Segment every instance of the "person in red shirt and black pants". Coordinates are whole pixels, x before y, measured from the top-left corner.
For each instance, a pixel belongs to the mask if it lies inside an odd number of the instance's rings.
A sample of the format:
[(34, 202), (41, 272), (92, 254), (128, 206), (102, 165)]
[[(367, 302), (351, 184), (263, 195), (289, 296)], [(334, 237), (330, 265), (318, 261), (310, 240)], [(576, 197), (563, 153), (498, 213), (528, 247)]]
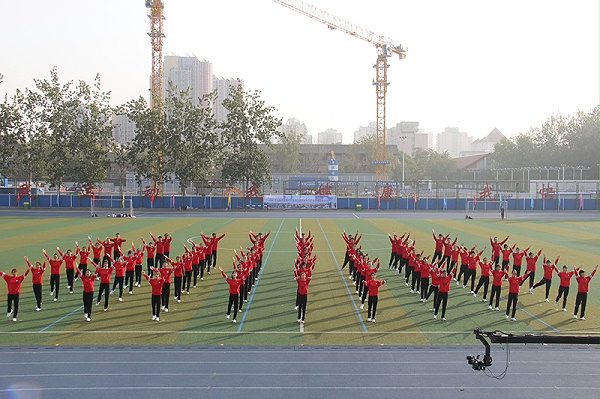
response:
[[(517, 276), (517, 271), (513, 269), (512, 272), (512, 276), (508, 278), (509, 286), (509, 293), (506, 314), (506, 318), (508, 319), (512, 308), (511, 320), (515, 321), (517, 319), (515, 317), (518, 300), (518, 296), (520, 289), (520, 287), (526, 279), (528, 275), (528, 271), (522, 276)], [(505, 271), (505, 275), (507, 274)]]
[(368, 300), (368, 304), (367, 321), (375, 323), (375, 319), (378, 301), (378, 295), (379, 287), (385, 284), (387, 282), (384, 280), (375, 280), (376, 273), (372, 271), (371, 278), (362, 282), (368, 289), (369, 296)]
[(238, 313), (239, 300), (240, 286), (244, 283), (244, 279), (238, 278), (236, 269), (232, 271), (231, 277), (227, 276), (224, 271), (220, 266), (219, 269), (223, 277), (229, 285), (229, 299), (227, 312), (226, 317), (228, 319), (230, 318), (231, 308), (233, 304), (234, 310), (233, 318), (232, 322), (236, 324), (237, 311)]
[(92, 305), (94, 294), (94, 282), (97, 280), (98, 276), (97, 274), (92, 274), (90, 269), (86, 269), (85, 273), (78, 269), (78, 273), (83, 284), (83, 297), (84, 317), (88, 322), (91, 321)]
[(448, 295), (450, 288), (450, 284), (453, 276), (456, 271), (455, 267), (449, 275), (446, 270), (443, 270), (439, 278), (439, 288), (438, 297), (434, 307), (434, 319), (437, 319), (440, 303), (442, 306), (442, 320), (446, 321), (445, 314), (447, 305)]
[(44, 273), (46, 269), (46, 263), (42, 264), (38, 261), (34, 267), (26, 256), (24, 258), (27, 263), (32, 274), (32, 287), (36, 300), (36, 311), (40, 311), (42, 303), (42, 278)]
[(23, 276), (18, 276), (18, 271), (16, 268), (12, 268), (10, 276), (2, 271), (0, 271), (0, 276), (2, 276), (6, 282), (8, 287), (7, 306), (7, 317), (13, 316), (12, 322), (16, 322), (19, 308), (19, 300), (20, 288), (22, 283), (29, 272), (28, 268)]
[(577, 318), (577, 313), (581, 304), (580, 320), (585, 320), (585, 311), (587, 299), (587, 295), (589, 288), (589, 283), (591, 279), (595, 274), (598, 268), (597, 264), (595, 268), (589, 276), (585, 276), (585, 271), (580, 269), (576, 278), (578, 285), (578, 291), (575, 304), (574, 317)]
[(160, 272), (156, 268), (153, 272), (152, 278), (149, 274), (143, 273), (143, 274), (150, 284), (152, 288), (152, 295), (151, 299), (152, 311), (152, 321), (160, 321), (159, 317), (160, 315), (161, 305), (162, 291), (165, 280), (161, 277)]

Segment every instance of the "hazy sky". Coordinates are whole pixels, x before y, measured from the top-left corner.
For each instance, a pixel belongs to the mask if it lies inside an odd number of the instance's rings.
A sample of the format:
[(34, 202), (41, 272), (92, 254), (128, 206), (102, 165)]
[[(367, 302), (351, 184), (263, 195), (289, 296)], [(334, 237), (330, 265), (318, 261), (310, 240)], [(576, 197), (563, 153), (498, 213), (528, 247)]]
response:
[[(502, 1), (478, 0), (310, 0), (311, 4), (362, 27), (384, 35), (408, 48), (407, 58), (401, 61), (397, 57), (389, 59), (387, 105), (387, 128), (403, 120), (418, 121), (422, 129), (435, 134), (450, 126), (456, 126), (475, 138), (482, 138), (495, 127), (509, 136), (539, 125), (554, 113), (573, 114), (579, 110), (588, 111), (599, 104), (599, 0), (506, 0)], [(372, 45), (342, 32), (330, 30), (324, 25), (269, 0), (165, 0), (165, 55), (193, 55), (212, 62), (215, 76), (244, 79), (247, 90), (260, 90), (266, 103), (277, 108), (277, 116), (287, 119), (293, 117), (306, 124), (311, 135), (333, 127), (343, 133), (345, 143), (350, 143), (355, 130), (376, 119), (376, 100), (374, 87), (376, 50)], [(101, 75), (104, 90), (112, 92), (112, 105), (118, 105), (141, 95), (147, 97), (152, 64), (148, 21), (144, 0), (42, 0), (12, 1), (4, 0), (0, 14), (0, 72), (5, 76), (0, 93), (12, 95), (17, 88), (34, 87), (33, 78), (48, 78), (52, 67), (57, 65), (61, 82), (83, 80), (91, 83), (97, 72)]]

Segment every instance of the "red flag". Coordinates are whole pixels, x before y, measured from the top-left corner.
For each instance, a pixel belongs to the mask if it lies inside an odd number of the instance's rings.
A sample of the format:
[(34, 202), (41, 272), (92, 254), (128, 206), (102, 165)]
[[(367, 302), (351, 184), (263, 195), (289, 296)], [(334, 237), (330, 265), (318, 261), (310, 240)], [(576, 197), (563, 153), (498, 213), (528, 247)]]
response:
[(417, 195), (415, 191), (414, 196), (414, 202), (416, 205), (417, 201)]
[(478, 195), (474, 194), (474, 203), (477, 204), (477, 196)]

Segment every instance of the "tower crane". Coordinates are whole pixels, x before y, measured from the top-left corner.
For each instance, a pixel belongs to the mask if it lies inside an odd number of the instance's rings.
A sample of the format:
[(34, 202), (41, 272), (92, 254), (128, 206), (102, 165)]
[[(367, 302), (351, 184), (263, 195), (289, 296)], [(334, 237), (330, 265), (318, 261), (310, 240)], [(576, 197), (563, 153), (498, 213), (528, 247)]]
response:
[(163, 40), (165, 36), (163, 30), (163, 20), (165, 19), (163, 14), (164, 8), (164, 2), (161, 0), (145, 0), (146, 8), (149, 9), (148, 16), (150, 20), (150, 30), (148, 34), (151, 38), (152, 52), (151, 103), (151, 107), (155, 109), (160, 106), (162, 96), (163, 76), (163, 65), (162, 54)]
[(339, 30), (374, 45), (378, 53), (377, 60), (374, 66), (376, 70), (376, 77), (373, 83), (376, 89), (376, 125), (377, 129), (376, 138), (376, 178), (377, 182), (387, 180), (386, 169), (387, 162), (386, 147), (386, 95), (388, 83), (387, 78), (387, 58), (397, 54), (401, 60), (405, 58), (407, 50), (400, 45), (395, 45), (391, 39), (360, 27), (309, 4), (301, 0), (273, 0), (273, 1), (324, 24), (329, 28)]

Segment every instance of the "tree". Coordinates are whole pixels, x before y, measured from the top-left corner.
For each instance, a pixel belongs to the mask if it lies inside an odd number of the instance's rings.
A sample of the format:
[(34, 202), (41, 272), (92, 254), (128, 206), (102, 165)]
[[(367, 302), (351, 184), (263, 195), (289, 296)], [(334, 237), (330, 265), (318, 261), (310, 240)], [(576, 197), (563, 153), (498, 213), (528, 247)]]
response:
[(222, 143), (216, 132), (212, 109), (210, 106), (215, 94), (205, 95), (200, 101), (198, 106), (194, 106), (189, 90), (178, 92), (172, 87), (167, 92), (167, 97), (163, 105), (165, 128), (169, 133), (170, 141), (165, 151), (170, 169), (180, 181), (180, 187), (184, 196), (186, 190), (194, 181), (205, 180), (214, 168), (219, 151), (222, 147)]
[[(457, 166), (456, 161), (450, 157), (447, 152), (441, 154), (431, 149), (427, 150), (417, 148), (413, 157), (409, 157), (405, 155), (405, 181), (438, 180), (452, 180), (456, 178)], [(400, 162), (398, 163), (394, 162), (393, 175), (398, 182), (397, 176), (401, 176), (401, 170), (397, 169), (402, 167)]]
[(342, 173), (375, 173), (375, 167), (372, 162), (375, 161), (376, 143), (376, 139), (375, 135), (370, 135), (363, 137), (349, 146), (347, 162), (342, 167)]
[(301, 167), (299, 156), (300, 145), (303, 139), (304, 135), (293, 131), (282, 135), (279, 143), (271, 147), (269, 152), (270, 158), (270, 168), (271, 172), (286, 173), (298, 173)]
[(18, 91), (13, 99), (20, 116), (21, 139), (24, 153), (23, 164), (32, 176), (46, 177), (50, 183), (59, 189), (66, 178), (82, 184), (95, 185), (106, 179), (109, 165), (108, 155), (112, 134), (110, 123), (112, 111), (109, 105), (110, 93), (101, 92), (100, 79), (97, 75), (93, 87), (82, 81), (75, 87), (72, 82), (60, 84), (56, 67), (50, 71), (50, 80), (34, 79), (35, 90)]
[(160, 110), (160, 106), (152, 110), (146, 100), (141, 96), (136, 100), (132, 100), (117, 109), (117, 113), (126, 113), (131, 121), (136, 124), (135, 136), (131, 146), (129, 148), (129, 161), (133, 168), (138, 179), (145, 178), (149, 179), (160, 188), (162, 186), (162, 182), (168, 180), (171, 172), (165, 161), (164, 154), (169, 144), (168, 132), (165, 128)]
[(281, 126), (281, 120), (274, 117), (272, 113), (276, 111), (274, 107), (268, 106), (261, 100), (259, 91), (249, 92), (244, 92), (242, 87), (239, 85), (231, 90), (230, 97), (223, 100), (223, 105), (228, 111), (227, 120), (221, 124), (220, 129), (225, 146), (222, 156), (222, 177), (235, 182), (243, 182), (246, 190), (250, 182), (259, 186), (264, 182), (270, 180), (269, 161), (265, 151), (260, 148), (258, 144), (264, 144), (269, 148), (274, 137), (282, 137), (282, 133), (278, 132), (277, 127)]
[(0, 175), (7, 177), (14, 175), (19, 169), (22, 163), (21, 155), (21, 150), (24, 143), (23, 130), (20, 129), (21, 123), (21, 118), (17, 108), (5, 98), (4, 103), (0, 104)]

